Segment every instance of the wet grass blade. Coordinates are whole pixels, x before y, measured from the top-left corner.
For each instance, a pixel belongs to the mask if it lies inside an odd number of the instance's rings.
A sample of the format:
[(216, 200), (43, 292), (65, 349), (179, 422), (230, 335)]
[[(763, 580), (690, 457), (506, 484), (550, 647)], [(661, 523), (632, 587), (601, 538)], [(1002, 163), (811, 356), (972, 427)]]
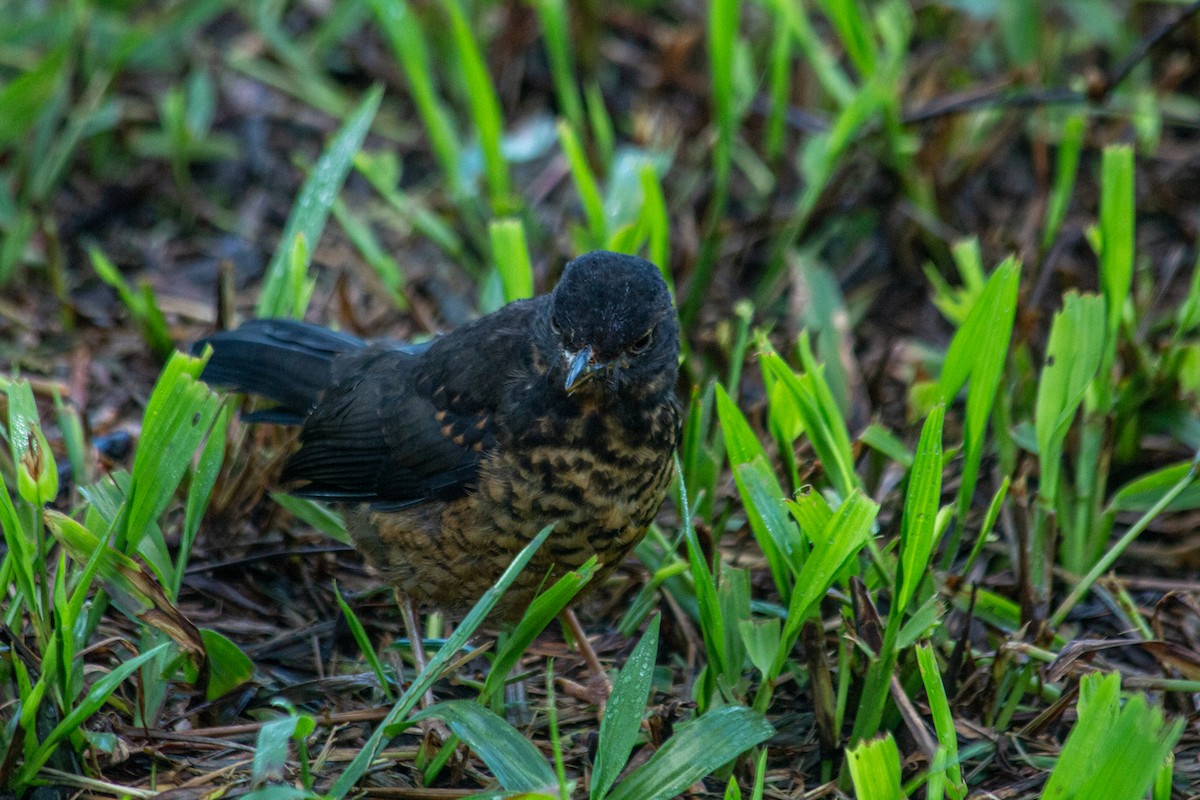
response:
[(297, 316), (295, 299), (289, 293), (289, 262), (297, 236), (302, 236), (312, 249), (319, 241), (334, 198), (340, 190), (374, 118), (382, 97), (382, 86), (376, 86), (370, 90), (323, 152), (304, 184), (294, 204), (274, 256), (267, 269), (255, 314), (260, 318)]
[(505, 790), (512, 792), (545, 792), (557, 786), (557, 778), (545, 758), (531, 742), (504, 720), (478, 702), (466, 700), (455, 700), (439, 703), (412, 716), (410, 721), (415, 722), (431, 717), (443, 719), (454, 734), (464, 741), (489, 768)]
[(388, 701), (394, 701), (394, 694), (392, 690), (392, 683), (361, 622), (351, 607), (345, 600), (335, 581), (334, 588), (335, 598), (360, 652), (367, 661), (378, 681), (381, 689)]
[(585, 123), (583, 105), (575, 72), (567, 4), (562, 0), (534, 0), (533, 5), (540, 21), (556, 95), (562, 114), (575, 131), (583, 131)]
[(1149, 706), (1144, 696), (1136, 693), (1122, 704), (1120, 696), (1120, 675), (1116, 673), (1102, 674), (1096, 673), (1083, 677), (1078, 704), (1078, 721), (1066, 741), (1041, 797), (1045, 800), (1056, 800), (1077, 797), (1103, 797), (1107, 800), (1141, 800), (1151, 787), (1175, 743), (1183, 732), (1185, 720), (1166, 722), (1161, 708)]
[(966, 796), (966, 788), (958, 761), (959, 757), (957, 737), (953, 718), (933, 649), (928, 644), (916, 647), (916, 654), (920, 673), (926, 693), (939, 745), (944, 751), (945, 771), (949, 780), (949, 792), (952, 798), (959, 800)]
[(601, 722), (594, 769), (591, 780), (590, 795), (591, 800), (603, 798), (616, 780), (627, 761), (639, 734), (656, 662), (661, 617), (654, 616), (645, 633), (618, 674)]
[(1062, 135), (1059, 146), (1054, 182), (1048, 198), (1042, 238), (1042, 249), (1047, 250), (1051, 247), (1064, 221), (1074, 188), (1087, 117), (1085, 112), (1077, 112), (1067, 117), (1063, 124)]
[(220, 397), (198, 378), (205, 361), (176, 353), (167, 363), (148, 401), (143, 421), (142, 435), (135, 453), (129, 488), (123, 509), (122, 522), (113, 545), (115, 549), (125, 552), (135, 549), (164, 511), (191, 465), (193, 455), (207, 436), (222, 402)]
[(163, 643), (152, 649), (123, 662), (93, 684), (85, 696), (41, 742), (26, 761), (17, 778), (18, 784), (26, 785), (36, 778), (37, 772), (49, 759), (58, 745), (70, 735), (79, 730), (83, 723), (99, 710), (120, 685), (143, 665), (160, 654), (170, 643)]
[(644, 764), (636, 769), (607, 796), (607, 800), (666, 800), (677, 796), (701, 778), (772, 736), (775, 730), (760, 713), (741, 706), (727, 706), (708, 713), (678, 728), (674, 735)]
[(506, 218), (490, 222), (489, 229), (493, 259), (503, 287), (505, 303), (534, 296), (533, 270), (523, 223), (519, 218)]
[(566, 121), (559, 121), (558, 128), (560, 142), (570, 168), (573, 181), (580, 198), (588, 231), (588, 243), (586, 249), (598, 249), (606, 246), (608, 238), (608, 224), (598, 183), (588, 163), (587, 156), (575, 132)]
[(450, 18), (450, 30), (462, 74), (465, 82), (464, 91), (483, 155), (484, 167), (493, 213), (500, 215), (514, 212), (519, 204), (512, 195), (508, 165), (503, 154), (501, 144), (504, 131), (503, 116), (496, 90), (460, 0), (442, 0), (441, 4)]
[(890, 733), (885, 733), (882, 737), (862, 742), (846, 751), (848, 767), (858, 800), (901, 800), (906, 797), (901, 788), (900, 755), (894, 739)]
[(438, 95), (433, 83), (434, 68), (430, 61), (423, 28), (408, 4), (402, 0), (369, 0), (370, 5), (405, 75), (416, 106), (452, 197), (458, 198), (466, 191), (461, 174), (460, 160), (462, 149), (446, 105)]
[(422, 696), (428, 691), (482, 623), (503, 594), (526, 566), (554, 529), (552, 525), (543, 529), (516, 557), (496, 582), (476, 604), (401, 697), (379, 724), (366, 743), (329, 790), (328, 797), (339, 800), (349, 793), (365, 773), (381, 749), (391, 727), (406, 720)]
[(498, 694), (521, 657), (536, 638), (567, 606), (574, 598), (592, 579), (596, 566), (596, 559), (594, 555), (578, 569), (568, 572), (547, 589), (539, 593), (508, 636), (492, 662), (478, 701), (486, 705)]
[(899, 566), (897, 571), (895, 600), (889, 617), (889, 625), (898, 624), (912, 601), (930, 563), (932, 554), (937, 544), (937, 518), (942, 486), (942, 435), (945, 407), (939, 404), (928, 417), (923, 427), (909, 481), (902, 516)]

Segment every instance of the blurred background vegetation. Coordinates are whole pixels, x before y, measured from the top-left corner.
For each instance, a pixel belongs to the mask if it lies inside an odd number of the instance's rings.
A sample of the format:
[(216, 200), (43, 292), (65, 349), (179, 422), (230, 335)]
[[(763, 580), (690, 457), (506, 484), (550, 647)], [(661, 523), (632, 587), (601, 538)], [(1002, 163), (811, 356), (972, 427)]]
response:
[[(232, 791), (291, 798), (363, 789), (385, 796), (796, 797), (1184, 797), (1196, 792), (1200, 655), (1196, 465), (1199, 429), (1200, 4), (1182, 2), (817, 0), (588, 0), (6, 1), (0, 26), (0, 343), (6, 451), (0, 453), (0, 791), (143, 797), (166, 788), (197, 797)], [(604, 712), (568, 637), (544, 629), (589, 573), (554, 587), (526, 626), (485, 644), (468, 622), (426, 621), (436, 661), (415, 684), (394, 604), (345, 544), (337, 512), (274, 491), (287, 435), (240, 425), (236, 406), (195, 381), (201, 365), (174, 350), (249, 316), (300, 316), (364, 335), (422, 339), (552, 285), (566, 259), (596, 247), (639, 253), (658, 263), (675, 291), (686, 338), (679, 390), (689, 410), (674, 497), (632, 561), (580, 610), (616, 685)], [(410, 713), (430, 685), (440, 701), (417, 728)], [(501, 687), (511, 672), (529, 699), (506, 707)]]

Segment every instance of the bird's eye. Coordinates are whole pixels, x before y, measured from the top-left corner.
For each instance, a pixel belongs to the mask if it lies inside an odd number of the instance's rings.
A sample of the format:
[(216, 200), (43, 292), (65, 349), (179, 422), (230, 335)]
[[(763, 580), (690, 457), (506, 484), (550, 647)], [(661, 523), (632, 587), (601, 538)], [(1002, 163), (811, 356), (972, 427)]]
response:
[(637, 354), (642, 352), (648, 348), (652, 341), (653, 329), (644, 335), (631, 346), (630, 346), (628, 351), (632, 354)]

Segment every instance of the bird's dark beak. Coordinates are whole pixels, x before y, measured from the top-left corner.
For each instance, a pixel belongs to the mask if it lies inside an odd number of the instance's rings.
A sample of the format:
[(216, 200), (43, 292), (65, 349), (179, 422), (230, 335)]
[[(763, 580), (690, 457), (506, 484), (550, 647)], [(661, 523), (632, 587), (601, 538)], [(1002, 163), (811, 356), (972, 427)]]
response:
[(569, 358), (564, 388), (569, 393), (573, 392), (580, 384), (606, 365), (602, 362), (594, 362), (594, 349), (590, 346), (586, 346)]

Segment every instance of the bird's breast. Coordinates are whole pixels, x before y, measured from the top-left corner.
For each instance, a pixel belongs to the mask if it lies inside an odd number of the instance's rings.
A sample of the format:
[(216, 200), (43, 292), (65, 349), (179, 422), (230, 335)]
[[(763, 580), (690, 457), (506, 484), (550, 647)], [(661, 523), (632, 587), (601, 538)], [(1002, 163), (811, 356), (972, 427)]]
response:
[(557, 526), (539, 561), (552, 561), (556, 571), (577, 566), (596, 554), (603, 565), (619, 559), (639, 540), (661, 505), (672, 475), (679, 412), (672, 402), (646, 408), (635, 421), (600, 407), (581, 406), (572, 413), (545, 416), (525, 430), (514, 432), (508, 446), (498, 449), (482, 466), (477, 493), (481, 512), (491, 518), (499, 546), (516, 549), (549, 523)]

